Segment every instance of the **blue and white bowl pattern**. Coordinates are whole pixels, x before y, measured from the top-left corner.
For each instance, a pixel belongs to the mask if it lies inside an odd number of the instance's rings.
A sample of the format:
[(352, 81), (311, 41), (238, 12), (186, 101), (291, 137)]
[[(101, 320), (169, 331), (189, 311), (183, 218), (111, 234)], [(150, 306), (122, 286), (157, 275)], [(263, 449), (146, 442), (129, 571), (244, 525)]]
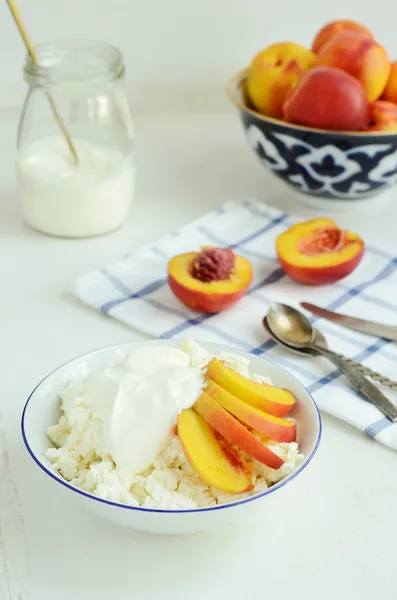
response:
[(334, 198), (358, 199), (378, 193), (397, 182), (397, 154), (396, 141), (380, 143), (365, 143), (365, 139), (358, 138), (360, 145), (345, 148), (346, 144), (341, 138), (316, 145), (303, 140), (300, 135), (271, 131), (264, 131), (254, 124), (250, 124), (246, 130), (247, 137), (251, 146), (259, 156), (263, 164), (288, 183), (305, 193)]
[(250, 108), (247, 104), (244, 92), (245, 70), (232, 78), (228, 87), (230, 99), (238, 110), (250, 145), (256, 153), (264, 166), (290, 186), (302, 193), (325, 198), (354, 201), (376, 195), (397, 183), (397, 132), (333, 132), (295, 125), (261, 115)]

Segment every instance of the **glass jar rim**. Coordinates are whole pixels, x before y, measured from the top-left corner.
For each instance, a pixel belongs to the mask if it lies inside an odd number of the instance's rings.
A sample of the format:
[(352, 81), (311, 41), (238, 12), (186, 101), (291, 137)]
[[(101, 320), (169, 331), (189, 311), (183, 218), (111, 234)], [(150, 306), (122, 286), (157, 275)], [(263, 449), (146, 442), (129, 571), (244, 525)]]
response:
[(118, 48), (105, 42), (76, 39), (52, 41), (42, 43), (35, 46), (35, 50), (37, 57), (37, 65), (29, 54), (26, 57), (24, 68), (25, 81), (31, 86), (38, 87), (51, 87), (64, 84), (82, 84), (104, 82), (111, 82), (122, 77), (125, 70), (123, 56)]

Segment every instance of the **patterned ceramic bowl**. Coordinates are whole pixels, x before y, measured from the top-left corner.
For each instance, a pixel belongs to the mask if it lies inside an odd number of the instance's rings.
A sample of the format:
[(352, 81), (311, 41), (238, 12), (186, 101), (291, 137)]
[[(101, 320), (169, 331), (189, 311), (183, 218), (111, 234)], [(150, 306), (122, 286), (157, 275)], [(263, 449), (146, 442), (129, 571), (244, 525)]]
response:
[(261, 115), (249, 107), (244, 90), (245, 70), (232, 77), (228, 84), (229, 98), (238, 109), (249, 143), (265, 166), (286, 183), (302, 193), (327, 198), (347, 200), (357, 200), (376, 195), (397, 182), (397, 133), (379, 132), (369, 134), (365, 132), (333, 132), (290, 124), (282, 121)]

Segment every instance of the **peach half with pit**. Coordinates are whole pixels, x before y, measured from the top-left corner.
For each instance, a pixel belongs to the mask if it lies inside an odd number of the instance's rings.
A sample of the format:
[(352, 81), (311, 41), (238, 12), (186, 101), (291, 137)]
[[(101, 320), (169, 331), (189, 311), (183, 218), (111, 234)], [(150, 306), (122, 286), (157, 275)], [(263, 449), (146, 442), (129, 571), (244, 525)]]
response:
[(301, 283), (312, 285), (328, 284), (339, 280), (351, 273), (359, 265), (364, 253), (364, 243), (358, 234), (345, 230), (340, 229), (333, 220), (326, 218), (320, 218), (296, 224), (283, 233), (279, 235), (276, 241), (276, 251), (282, 268), (291, 278)]
[(177, 298), (191, 309), (205, 313), (216, 313), (230, 307), (246, 294), (252, 279), (252, 265), (246, 258), (235, 254), (231, 248), (204, 247), (201, 252), (189, 252), (175, 256), (168, 262), (168, 282), (171, 289)]

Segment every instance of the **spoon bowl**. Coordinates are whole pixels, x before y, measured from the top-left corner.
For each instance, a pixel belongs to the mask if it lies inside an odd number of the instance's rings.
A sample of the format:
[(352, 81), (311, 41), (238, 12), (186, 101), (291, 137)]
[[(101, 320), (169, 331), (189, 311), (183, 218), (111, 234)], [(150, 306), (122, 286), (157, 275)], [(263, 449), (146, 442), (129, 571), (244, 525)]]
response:
[[(287, 349), (297, 355), (317, 355), (317, 352), (311, 348), (305, 347), (297, 348), (286, 343), (278, 338), (272, 330), (269, 324), (266, 315), (262, 322), (264, 328), (273, 340), (281, 346)], [(316, 345), (326, 348), (328, 347), (327, 343), (325, 338), (321, 332), (315, 328), (313, 328), (314, 334), (314, 340)]]
[(272, 333), (277, 339), (291, 347), (298, 349), (307, 348), (311, 346), (314, 340), (314, 330), (309, 320), (302, 313), (290, 306), (279, 303), (274, 303), (269, 308), (267, 315), (267, 324)]

